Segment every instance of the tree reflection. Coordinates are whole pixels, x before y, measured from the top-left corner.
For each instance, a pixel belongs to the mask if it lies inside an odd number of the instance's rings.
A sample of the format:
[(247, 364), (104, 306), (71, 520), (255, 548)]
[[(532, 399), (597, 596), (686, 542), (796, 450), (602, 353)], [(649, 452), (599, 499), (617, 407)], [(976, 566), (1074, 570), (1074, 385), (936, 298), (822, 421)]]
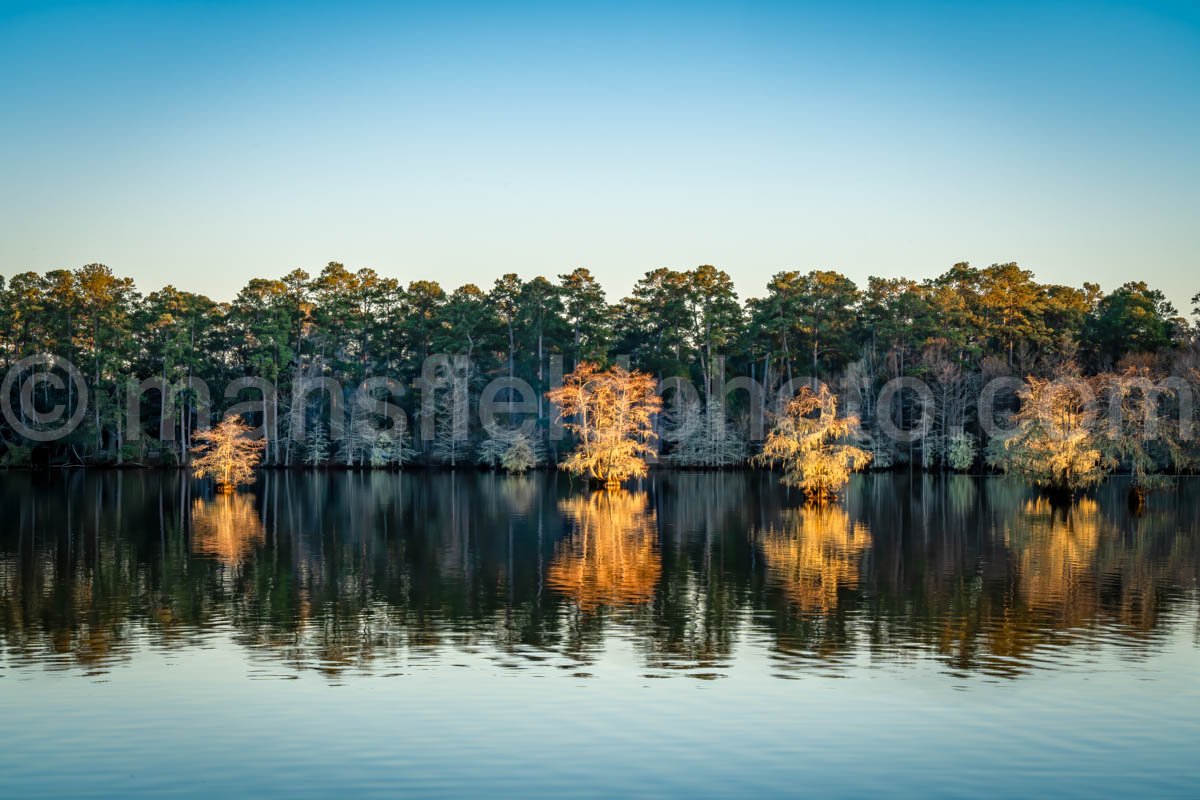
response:
[(1067, 507), (1055, 507), (1044, 496), (1026, 501), (1016, 523), (1006, 526), (1003, 533), (1004, 541), (1018, 562), (1020, 598), (1032, 611), (1052, 615), (1059, 626), (1070, 627), (1080, 625), (1095, 615), (1097, 605), (1095, 560), (1101, 529), (1099, 507), (1094, 499), (1084, 498)]
[(191, 540), (193, 552), (214, 557), (226, 566), (237, 566), (256, 548), (263, 543), (265, 536), (264, 528), (251, 498), (245, 494), (223, 493), (211, 499), (196, 498), (193, 502), (191, 516), (192, 535)]
[(252, 494), (197, 499), (186, 475), (143, 473), (72, 474), (36, 486), (30, 476), (6, 475), (0, 493), (8, 517), (0, 532), (0, 662), (104, 672), (148, 647), (185, 648), (214, 636), (229, 636), (261, 669), (318, 669), (334, 677), (348, 670), (398, 671), (414, 661), (441, 662), (451, 650), (483, 655), (513, 669), (548, 663), (568, 669), (602, 660), (614, 637), (631, 642), (648, 669), (706, 677), (723, 675), (748, 648), (766, 647), (777, 671), (847, 670), (868, 653), (872, 665), (927, 654), (952, 673), (1012, 676), (1085, 657), (1099, 643), (1137, 659), (1156, 651), (1176, 625), (1194, 625), (1200, 565), (1200, 481), (1183, 481), (1178, 494), (1155, 497), (1141, 514), (1130, 515), (1120, 485), (1070, 507), (1052, 507), (1012, 481), (865, 475), (854, 480), (842, 506), (797, 509), (800, 498), (759, 473), (670, 473), (646, 482), (642, 490), (582, 494), (561, 475), (345, 474), (266, 473)]
[(767, 563), (770, 578), (781, 586), (789, 600), (805, 613), (828, 613), (838, 607), (842, 591), (858, 588), (861, 561), (873, 542), (865, 523), (852, 521), (847, 512), (839, 506), (822, 506), (784, 511), (782, 524), (757, 533), (756, 537)]
[(644, 492), (634, 493), (621, 489), (594, 492), (585, 497), (575, 496), (562, 501), (558, 508), (571, 526), (571, 534), (556, 547), (554, 557), (547, 574), (547, 584), (573, 599), (582, 611), (591, 612), (602, 606), (620, 606), (646, 603), (652, 599), (662, 570), (661, 556), (658, 546), (655, 513), (648, 508), (648, 495)]
[(744, 533), (749, 512), (762, 507), (767, 512), (779, 490), (775, 477), (758, 473), (752, 482), (745, 473), (675, 471), (662, 475), (655, 484), (653, 494), (663, 559), (663, 576), (652, 606), (635, 620), (638, 633), (637, 642), (652, 669), (709, 677), (728, 667), (740, 632), (741, 612), (751, 601), (751, 583), (757, 558)]

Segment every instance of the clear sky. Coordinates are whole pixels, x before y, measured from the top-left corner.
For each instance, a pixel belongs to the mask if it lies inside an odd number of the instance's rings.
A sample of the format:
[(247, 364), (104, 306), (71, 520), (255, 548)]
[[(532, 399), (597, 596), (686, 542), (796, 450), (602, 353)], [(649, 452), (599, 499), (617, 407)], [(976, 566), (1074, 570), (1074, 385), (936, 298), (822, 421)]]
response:
[(149, 290), (168, 283), (228, 300), (251, 275), (269, 277), (335, 260), (400, 278), (487, 285), (502, 272), (551, 275), (587, 265), (614, 296), (624, 294), (646, 269), (712, 263), (731, 272), (742, 296), (761, 294), (769, 275), (783, 269), (834, 268), (863, 283), (869, 274), (929, 277), (964, 259), (979, 266), (1013, 260), (1056, 282), (1149, 280), (1183, 309), (1200, 283), (1200, 3), (827, 3), (500, 4), (202, 3), (0, 2), (0, 274), (104, 262)]

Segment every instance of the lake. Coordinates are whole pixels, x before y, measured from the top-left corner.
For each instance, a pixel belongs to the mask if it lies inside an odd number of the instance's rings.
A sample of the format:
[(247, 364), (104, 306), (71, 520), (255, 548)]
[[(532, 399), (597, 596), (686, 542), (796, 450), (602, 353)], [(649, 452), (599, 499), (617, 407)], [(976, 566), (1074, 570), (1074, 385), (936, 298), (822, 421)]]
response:
[(134, 471), (36, 475), (0, 472), (0, 797), (177, 795), (580, 796), (890, 795), (1195, 796), (1200, 786), (1200, 481), (1189, 479), (1132, 515), (1120, 480), (1070, 507), (1057, 507), (1005, 478), (856, 475), (843, 504), (815, 510), (764, 473), (659, 473), (620, 492), (593, 492), (559, 474), (518, 477), (471, 473), (265, 473), (252, 491), (221, 497), (178, 474)]

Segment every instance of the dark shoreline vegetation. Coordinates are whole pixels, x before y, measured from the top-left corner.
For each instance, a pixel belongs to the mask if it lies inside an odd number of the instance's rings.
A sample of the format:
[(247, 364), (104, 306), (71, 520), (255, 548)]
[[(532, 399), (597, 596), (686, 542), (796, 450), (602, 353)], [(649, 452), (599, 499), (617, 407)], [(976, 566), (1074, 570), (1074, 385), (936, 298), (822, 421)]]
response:
[[(1003, 465), (1005, 454), (977, 413), (980, 391), (995, 378), (1072, 379), (1108, 407), (1121, 406), (1125, 422), (1094, 450), (1107, 471), (1128, 472), (1148, 488), (1159, 474), (1188, 472), (1196, 462), (1195, 438), (1183, 434), (1179, 422), (1192, 411), (1179, 386), (1193, 393), (1200, 383), (1197, 331), (1157, 290), (1133, 281), (1105, 294), (1094, 284), (1072, 287), (1038, 283), (1031, 272), (1009, 263), (979, 269), (960, 263), (930, 281), (872, 277), (863, 288), (834, 271), (778, 272), (760, 297), (740, 301), (727, 274), (709, 265), (686, 271), (653, 269), (614, 305), (586, 268), (548, 279), (503, 275), (487, 291), (472, 284), (448, 292), (431, 280), (403, 284), (366, 268), (355, 273), (333, 262), (314, 276), (297, 269), (280, 280), (252, 278), (230, 304), (168, 287), (145, 294), (103, 265), (0, 277), (0, 374), (32, 355), (53, 354), (74, 364), (87, 381), (90, 408), (78, 427), (63, 439), (40, 444), (26, 440), (0, 417), (0, 466), (186, 466), (195, 434), (237, 401), (248, 407), (247, 420), (268, 430), (263, 467), (371, 468), (484, 466), (503, 469), (506, 444), (482, 430), (474, 407), (479, 391), (497, 376), (523, 380), (535, 394), (525, 418), (537, 421), (530, 441), (542, 463), (566, 459), (574, 440), (549, 436), (556, 415), (544, 396), (581, 362), (627, 365), (660, 381), (681, 378), (700, 389), (693, 402), (668, 395), (655, 423), (662, 443), (656, 466), (703, 468), (748, 467), (762, 440), (749, 434), (754, 413), (770, 416), (779, 389), (814, 377), (830, 385), (839, 405), (862, 420), (855, 442), (870, 455), (871, 468), (980, 471)], [(356, 416), (352, 393), (367, 379), (398, 378), (407, 389), (388, 398), (406, 414), (408, 430), (392, 436)], [(435, 404), (423, 408), (413, 383), (437, 354), (462, 356), (467, 367), (450, 378), (472, 405), (464, 436), (450, 430), (457, 392), (441, 391)], [(914, 378), (928, 385), (933, 402), (927, 435), (908, 442), (883, 435), (881, 419), (911, 431), (927, 409), (915, 392), (897, 391), (878, 409), (882, 388), (897, 378)], [(334, 438), (330, 399), (319, 391), (302, 396), (303, 408), (290, 408), (294, 384), (326, 378), (343, 387), (344, 435)], [(129, 390), (151, 377), (174, 389), (143, 391), (139, 435), (131, 437), (126, 412)], [(41, 381), (34, 393), (39, 408), (72, 407), (71, 386)], [(223, 400), (222, 389), (248, 377), (279, 387), (270, 407), (252, 387)], [(1067, 416), (1067, 434), (1079, 427), (1083, 397), (1072, 403), (1049, 399), (1053, 414)], [(736, 375), (766, 387), (762, 397), (718, 388)], [(1018, 414), (1023, 402), (1012, 391), (995, 402), (998, 415)], [(196, 381), (213, 387), (213, 409), (204, 409)], [(1164, 422), (1149, 432), (1139, 421), (1151, 412)], [(680, 428), (699, 432), (691, 440), (660, 435)], [(287, 427), (302, 418), (305, 435), (293, 438)], [(1169, 376), (1175, 389), (1148, 391)], [(423, 424), (434, 434), (424, 438), (412, 435)], [(1066, 469), (1084, 471), (1086, 455)]]

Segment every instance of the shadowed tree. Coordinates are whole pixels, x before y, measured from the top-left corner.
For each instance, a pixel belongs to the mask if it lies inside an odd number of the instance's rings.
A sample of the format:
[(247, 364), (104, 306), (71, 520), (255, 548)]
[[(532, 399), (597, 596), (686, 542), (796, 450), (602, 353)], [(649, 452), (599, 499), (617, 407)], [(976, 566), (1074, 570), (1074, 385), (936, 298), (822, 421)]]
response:
[[(898, 371), (902, 372), (913, 363), (927, 341), (939, 335), (939, 329), (928, 297), (929, 292), (914, 281), (902, 278), (894, 279), (871, 277), (862, 300), (861, 317), (865, 327), (859, 337), (874, 350), (895, 363)], [(956, 357), (961, 354), (957, 343), (955, 349)]]
[(1171, 346), (1182, 330), (1182, 322), (1173, 306), (1160, 291), (1151, 289), (1142, 281), (1127, 283), (1101, 299), (1084, 326), (1083, 339), (1087, 342), (1096, 362), (1103, 365), (1115, 365), (1126, 353), (1153, 353)]
[(414, 374), (418, 374), (425, 359), (434, 352), (434, 340), (443, 326), (442, 306), (446, 303), (446, 294), (439, 284), (433, 281), (419, 280), (410, 283), (405, 294), (401, 325), (398, 332), (403, 340), (406, 357), (404, 367)]
[(706, 399), (714, 393), (712, 370), (715, 356), (724, 355), (724, 350), (737, 339), (743, 325), (743, 315), (730, 275), (709, 265), (703, 265), (685, 274), (688, 318), (690, 323), (692, 344), (700, 362), (703, 389)]
[[(105, 418), (116, 419), (118, 427), (123, 416), (123, 392), (119, 391), (114, 379), (120, 365), (126, 362), (132, 340), (130, 323), (134, 305), (139, 300), (132, 279), (116, 277), (109, 268), (101, 264), (91, 264), (76, 270), (75, 277), (80, 299), (82, 347), (92, 366), (91, 401), (96, 453), (105, 449)], [(118, 453), (121, 447), (119, 426), (115, 434)]]
[(493, 312), (499, 319), (507, 346), (507, 358), (506, 365), (508, 378), (515, 377), (516, 369), (517, 335), (516, 330), (520, 322), (522, 281), (515, 273), (508, 273), (495, 280), (493, 288), (488, 297)]
[(1188, 459), (1179, 432), (1179, 425), (1171, 423), (1163, 413), (1165, 401), (1175, 400), (1176, 393), (1173, 389), (1155, 384), (1148, 370), (1132, 367), (1121, 373), (1098, 376), (1097, 381), (1104, 396), (1107, 413), (1100, 424), (1101, 444), (1107, 458), (1128, 468), (1132, 479), (1131, 500), (1137, 506), (1144, 504), (1147, 492), (1170, 485), (1169, 479), (1161, 473), (1167, 468), (1179, 469), (1188, 465)]
[(538, 420), (544, 419), (544, 393), (548, 387), (547, 359), (553, 353), (561, 353), (565, 339), (566, 325), (560, 289), (545, 278), (539, 276), (525, 283), (521, 288), (519, 300), (521, 319), (517, 334), (525, 351), (536, 355), (536, 362), (530, 373), (538, 399)]
[[(252, 279), (234, 301), (231, 314), (236, 337), (235, 350), (241, 363), (250, 375), (263, 378), (278, 387), (294, 365), (297, 355), (300, 321), (304, 313), (282, 280)], [(267, 432), (267, 443), (263, 454), (269, 463), (280, 463), (278, 424), (272, 424)], [(279, 400), (277, 391), (270, 401), (270, 410), (266, 405), (269, 401), (264, 397), (263, 417), (274, 422), (279, 419)]]

